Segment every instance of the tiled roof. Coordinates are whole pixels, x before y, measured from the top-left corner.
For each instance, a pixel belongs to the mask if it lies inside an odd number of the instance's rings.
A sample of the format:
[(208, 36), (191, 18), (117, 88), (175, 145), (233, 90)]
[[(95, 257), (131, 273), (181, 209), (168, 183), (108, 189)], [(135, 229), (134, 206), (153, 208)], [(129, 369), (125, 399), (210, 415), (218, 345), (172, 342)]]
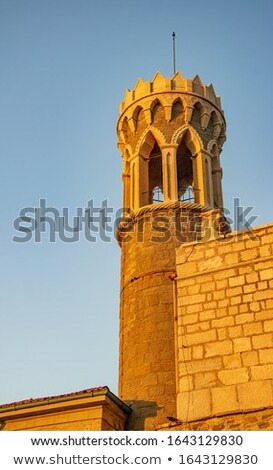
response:
[(56, 399), (67, 398), (71, 397), (71, 399), (76, 398), (80, 395), (91, 394), (95, 392), (105, 392), (105, 393), (109, 392), (109, 388), (106, 386), (99, 386), (101, 387), (96, 387), (82, 390), (80, 391), (64, 394), (46, 397), (34, 398), (27, 399), (20, 401), (10, 403), (6, 404), (0, 405), (0, 409), (12, 407), (18, 407), (24, 405), (46, 402)]

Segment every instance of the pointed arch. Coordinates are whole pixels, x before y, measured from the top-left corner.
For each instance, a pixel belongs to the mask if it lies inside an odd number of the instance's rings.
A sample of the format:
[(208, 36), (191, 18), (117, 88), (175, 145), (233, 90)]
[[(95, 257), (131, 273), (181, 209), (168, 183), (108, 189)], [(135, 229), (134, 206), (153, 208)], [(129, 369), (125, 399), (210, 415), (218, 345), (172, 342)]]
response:
[(143, 124), (147, 125), (146, 119), (145, 118), (145, 114), (143, 109), (141, 106), (137, 106), (134, 110), (132, 114), (132, 118), (134, 126), (135, 131), (140, 130), (143, 125)]
[(130, 130), (128, 122), (128, 119), (126, 115), (121, 123), (120, 132), (120, 134), (122, 139), (125, 144), (128, 140), (129, 134), (130, 134)]
[(172, 122), (174, 120), (184, 113), (184, 107), (183, 102), (180, 97), (179, 97), (175, 99), (172, 104), (171, 117)]
[(162, 155), (160, 147), (164, 142), (161, 132), (156, 129), (148, 129), (142, 136), (138, 144), (137, 153), (139, 160), (139, 171), (141, 175), (141, 180), (139, 183), (139, 191), (140, 207), (156, 202), (163, 199), (163, 187), (162, 164)]
[(224, 143), (226, 139), (225, 128), (225, 124), (223, 123), (221, 127), (221, 129), (219, 133), (219, 137), (217, 139), (218, 146), (221, 148)]
[(178, 129), (173, 136), (173, 143), (178, 145), (176, 156), (177, 184), (178, 198), (184, 200), (193, 200), (199, 203), (198, 173), (197, 168), (196, 156), (201, 154), (203, 146), (199, 136), (192, 126), (186, 125)]
[(165, 114), (164, 107), (160, 100), (157, 98), (153, 100), (150, 106), (151, 118), (152, 123), (153, 123), (158, 120), (165, 119)]
[(182, 139), (186, 139), (186, 142), (193, 156), (197, 153), (200, 152), (203, 147), (203, 144), (198, 134), (192, 126), (187, 124), (179, 128), (173, 135), (171, 143), (179, 145), (182, 140)]
[(203, 105), (202, 105), (200, 101), (196, 101), (193, 106), (193, 109), (190, 122), (194, 122), (200, 124), (201, 122), (201, 118), (205, 111), (205, 109)]
[(217, 141), (214, 139), (213, 139), (208, 143), (207, 150), (214, 156), (218, 156), (220, 152), (219, 151), (218, 144), (217, 146)]
[(143, 146), (146, 142), (148, 145), (152, 138), (157, 141), (160, 147), (166, 144), (166, 139), (163, 133), (158, 129), (152, 126), (151, 126), (143, 132), (140, 137), (137, 143), (136, 148), (136, 154), (141, 155), (145, 158), (149, 158), (147, 156), (147, 152), (145, 151)]

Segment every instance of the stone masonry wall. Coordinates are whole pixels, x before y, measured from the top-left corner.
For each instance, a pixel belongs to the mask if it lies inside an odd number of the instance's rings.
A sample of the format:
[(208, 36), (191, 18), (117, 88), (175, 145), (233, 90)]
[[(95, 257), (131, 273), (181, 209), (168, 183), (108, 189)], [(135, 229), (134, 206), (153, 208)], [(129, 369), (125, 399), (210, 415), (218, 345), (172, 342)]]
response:
[(168, 416), (176, 416), (176, 382), (174, 330), (174, 284), (172, 279), (175, 275), (175, 250), (182, 242), (195, 240), (198, 235), (197, 225), (200, 221), (199, 212), (186, 209), (161, 208), (154, 211), (148, 211), (125, 228), (120, 235), (120, 242), (122, 250), (121, 267), (120, 326), (119, 394), (120, 398), (132, 406), (133, 411), (128, 425), (129, 429), (153, 429), (160, 424), (165, 422)]
[(178, 357), (178, 397), (177, 402), (179, 419), (185, 423), (201, 420), (198, 429), (206, 429), (219, 425), (221, 429), (244, 429), (245, 419), (230, 418), (230, 414), (251, 413), (251, 419), (245, 427), (249, 429), (259, 429), (263, 427), (253, 413), (266, 409), (271, 417), (267, 419), (267, 426), (273, 427), (273, 223), (253, 229), (252, 233), (245, 232), (229, 234), (224, 240), (214, 240), (204, 243), (191, 243), (185, 244), (176, 250), (177, 268), (177, 297), (178, 323), (177, 327)]

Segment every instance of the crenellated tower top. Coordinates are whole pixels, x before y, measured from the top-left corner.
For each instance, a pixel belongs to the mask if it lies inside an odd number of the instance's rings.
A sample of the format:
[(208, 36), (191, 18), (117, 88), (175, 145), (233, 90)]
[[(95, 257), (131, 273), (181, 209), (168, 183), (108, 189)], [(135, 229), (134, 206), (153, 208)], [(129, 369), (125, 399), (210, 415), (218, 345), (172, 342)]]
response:
[(160, 72), (157, 72), (152, 81), (143, 82), (142, 78), (139, 78), (135, 87), (133, 90), (126, 89), (124, 100), (120, 106), (120, 114), (131, 104), (139, 99), (149, 95), (167, 91), (176, 92), (183, 92), (181, 93), (200, 96), (214, 104), (222, 113), (221, 106), (221, 101), (219, 96), (216, 96), (212, 84), (204, 85), (197, 74), (192, 80), (184, 78), (180, 72), (178, 72), (171, 78), (164, 78)]
[(210, 208), (223, 208), (221, 181), (222, 172), (219, 157), (225, 138), (226, 125), (220, 97), (215, 94), (212, 84), (204, 85), (197, 74), (193, 80), (185, 79), (179, 71), (171, 78), (164, 78), (158, 71), (151, 82), (144, 82), (140, 77), (134, 90), (126, 90), (125, 97), (120, 107), (120, 114), (117, 125), (118, 142), (123, 158), (124, 207), (133, 209), (135, 211), (144, 206), (166, 202), (188, 201), (197, 203)]

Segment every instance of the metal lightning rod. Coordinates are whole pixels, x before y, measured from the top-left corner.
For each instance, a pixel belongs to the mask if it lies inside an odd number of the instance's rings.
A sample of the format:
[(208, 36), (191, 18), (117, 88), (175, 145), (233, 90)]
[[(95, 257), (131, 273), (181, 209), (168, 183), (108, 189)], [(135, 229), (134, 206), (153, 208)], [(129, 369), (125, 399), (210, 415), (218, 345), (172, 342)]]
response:
[(176, 36), (174, 31), (172, 34), (172, 44), (173, 48), (172, 46), (173, 52), (173, 66), (174, 76), (176, 72), (176, 62), (175, 45), (175, 38)]

